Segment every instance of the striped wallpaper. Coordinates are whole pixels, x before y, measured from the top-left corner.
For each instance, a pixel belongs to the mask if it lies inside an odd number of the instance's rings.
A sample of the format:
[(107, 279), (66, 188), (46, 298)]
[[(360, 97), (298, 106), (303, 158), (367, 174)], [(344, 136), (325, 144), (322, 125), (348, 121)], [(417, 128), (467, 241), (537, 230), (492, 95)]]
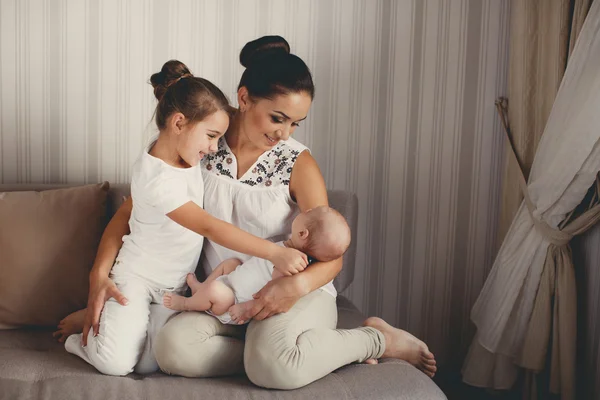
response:
[(248, 41), (265, 34), (280, 34), (289, 40), (293, 52), (302, 57), (313, 70), (317, 91), (308, 120), (294, 135), (311, 148), (330, 188), (353, 190), (360, 199), (357, 266), (355, 282), (345, 293), (365, 312), (377, 315), (426, 339), (441, 362), (458, 366), (473, 329), (467, 317), (492, 263), (498, 215), (504, 140), (494, 107), (495, 97), (506, 94), (509, 0), (218, 0), (204, 1), (182, 0), (0, 0), (0, 178), (2, 182), (128, 182), (133, 161), (154, 129), (150, 123), (154, 102), (148, 77), (171, 57), (185, 62), (195, 73), (215, 82), (233, 99), (242, 68), (237, 60), (241, 47)]

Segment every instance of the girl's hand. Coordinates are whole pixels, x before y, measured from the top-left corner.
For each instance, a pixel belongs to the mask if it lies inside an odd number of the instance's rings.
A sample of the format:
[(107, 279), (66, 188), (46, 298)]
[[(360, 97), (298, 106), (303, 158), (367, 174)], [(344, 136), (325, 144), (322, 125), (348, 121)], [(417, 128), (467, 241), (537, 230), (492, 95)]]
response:
[(274, 265), (275, 269), (285, 276), (294, 275), (304, 270), (308, 264), (308, 259), (305, 254), (295, 249), (277, 246), (277, 249), (273, 256), (269, 259)]
[(82, 345), (86, 347), (88, 334), (91, 326), (95, 336), (99, 333), (99, 321), (100, 315), (106, 301), (112, 297), (120, 304), (124, 306), (128, 305), (128, 300), (126, 298), (118, 289), (113, 281), (107, 276), (95, 278), (90, 278), (90, 287), (88, 299), (88, 305), (84, 323), (82, 339)]
[(304, 281), (303, 274), (298, 274), (292, 277), (284, 277), (275, 279), (267, 283), (260, 291), (253, 295), (254, 300), (248, 302), (244, 312), (238, 320), (247, 322), (251, 319), (262, 320), (277, 314), (289, 311), (300, 298), (309, 293), (309, 289), (308, 284)]

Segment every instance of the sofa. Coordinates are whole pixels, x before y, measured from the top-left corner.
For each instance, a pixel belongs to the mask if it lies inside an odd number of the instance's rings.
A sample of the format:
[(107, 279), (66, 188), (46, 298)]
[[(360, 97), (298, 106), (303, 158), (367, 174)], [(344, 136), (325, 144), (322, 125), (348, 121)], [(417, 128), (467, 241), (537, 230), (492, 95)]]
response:
[[(244, 376), (237, 376), (209, 379), (193, 379), (168, 375), (158, 372), (148, 375), (131, 374), (125, 377), (104, 376), (79, 358), (66, 352), (63, 346), (52, 337), (52, 326), (22, 326), (0, 330), (0, 400), (35, 399), (79, 399), (94, 400), (155, 399), (159, 400), (192, 398), (215, 399), (391, 399), (440, 400), (447, 398), (431, 379), (409, 364), (400, 360), (382, 359), (378, 365), (354, 364), (340, 368), (324, 378), (302, 388), (290, 391), (267, 390), (255, 386)], [(357, 228), (358, 201), (355, 195), (344, 191), (329, 191), (330, 204), (346, 217), (354, 233)], [(337, 299), (339, 315), (338, 328), (348, 328), (358, 326), (365, 318), (348, 299), (341, 295)], [(335, 280), (336, 289), (341, 292), (350, 285), (353, 279), (356, 248), (354, 241), (344, 257), (343, 271)], [(112, 185), (107, 190), (105, 217), (107, 221), (129, 193), (129, 185)], [(66, 185), (5, 185), (0, 185), (0, 202), (3, 193), (32, 191), (39, 192), (65, 188)], [(0, 219), (0, 231), (9, 232), (15, 228)]]

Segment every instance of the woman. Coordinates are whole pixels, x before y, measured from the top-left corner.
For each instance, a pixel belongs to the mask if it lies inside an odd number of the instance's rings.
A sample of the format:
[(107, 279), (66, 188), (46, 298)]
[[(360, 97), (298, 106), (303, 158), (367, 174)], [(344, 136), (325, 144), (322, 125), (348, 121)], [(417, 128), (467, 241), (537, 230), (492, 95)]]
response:
[[(247, 327), (221, 324), (217, 319), (204, 313), (185, 312), (174, 317), (163, 327), (152, 344), (153, 333), (149, 333), (147, 348), (153, 346), (156, 359), (164, 372), (191, 377), (211, 377), (245, 372), (253, 383), (266, 388), (291, 389), (303, 386), (323, 377), (339, 367), (354, 362), (374, 362), (379, 357), (391, 357), (406, 360), (431, 377), (436, 371), (435, 360), (424, 343), (408, 333), (390, 326), (381, 319), (373, 317), (366, 320), (363, 327), (350, 330), (336, 330), (337, 312), (333, 280), (342, 268), (342, 258), (326, 263), (317, 262), (299, 274), (272, 280), (257, 294), (244, 319), (254, 318)], [(241, 50), (240, 61), (246, 67), (237, 90), (239, 108), (219, 146), (217, 153), (204, 158), (205, 211), (260, 237), (274, 239), (290, 233), (292, 219), (298, 212), (328, 204), (326, 186), (317, 164), (304, 146), (290, 138), (298, 124), (306, 118), (314, 95), (314, 87), (309, 69), (301, 59), (291, 54), (288, 43), (282, 37), (270, 36), (251, 41)], [(92, 325), (96, 333), (101, 306), (108, 298), (113, 297), (120, 302), (125, 301), (107, 277), (126, 230), (132, 203), (129, 199), (113, 217), (103, 237), (92, 276), (89, 301), (90, 312), (86, 313), (84, 331)], [(209, 272), (225, 259), (235, 257), (245, 260), (244, 256), (205, 240), (202, 257), (204, 273)], [(153, 314), (153, 327), (161, 326), (166, 317)]]

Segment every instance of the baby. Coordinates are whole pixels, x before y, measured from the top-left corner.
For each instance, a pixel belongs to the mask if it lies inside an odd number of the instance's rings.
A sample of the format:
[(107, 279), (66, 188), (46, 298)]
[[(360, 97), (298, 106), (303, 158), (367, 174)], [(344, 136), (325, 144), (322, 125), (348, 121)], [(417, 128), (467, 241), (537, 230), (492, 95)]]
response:
[[(237, 324), (248, 322), (240, 320), (245, 308), (240, 304), (253, 299), (253, 294), (259, 291), (270, 280), (283, 276), (269, 261), (254, 257), (243, 263), (237, 259), (228, 259), (222, 262), (208, 277), (204, 282), (200, 283), (193, 274), (188, 274), (187, 282), (191, 289), (192, 296), (188, 298), (172, 293), (165, 294), (163, 300), (165, 306), (171, 309), (179, 311), (205, 311), (215, 316), (224, 324), (233, 323)], [(289, 240), (276, 244), (296, 249), (319, 261), (326, 262), (339, 258), (346, 252), (351, 240), (351, 232), (343, 216), (335, 210), (326, 206), (320, 206), (300, 214), (295, 218), (292, 224), (292, 234)]]

